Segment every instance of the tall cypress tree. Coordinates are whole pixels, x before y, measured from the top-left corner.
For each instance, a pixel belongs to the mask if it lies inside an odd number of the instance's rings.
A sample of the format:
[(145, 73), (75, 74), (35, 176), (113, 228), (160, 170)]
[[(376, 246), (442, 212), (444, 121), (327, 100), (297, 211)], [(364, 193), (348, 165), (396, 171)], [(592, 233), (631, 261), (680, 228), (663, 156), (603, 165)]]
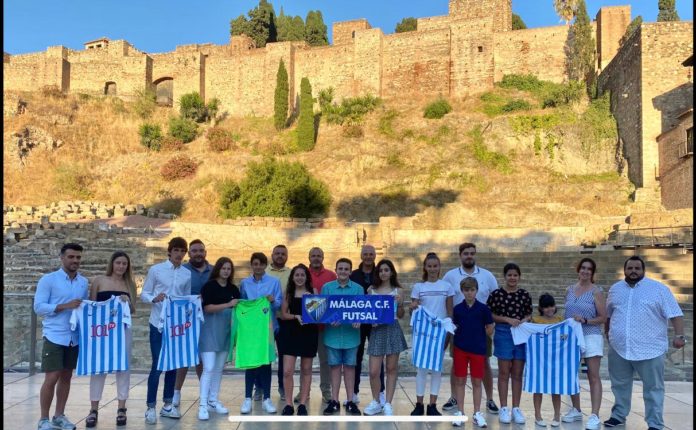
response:
[(592, 92), (594, 88), (596, 76), (596, 49), (592, 34), (592, 29), (589, 17), (584, 0), (578, 0), (575, 19), (570, 29), (571, 36), (567, 56), (567, 70), (569, 79), (579, 81), (585, 83), (589, 94), (593, 96)]
[(680, 19), (677, 12), (675, 8), (675, 0), (658, 0), (658, 7), (659, 11), (657, 19), (658, 22), (669, 21), (679, 21)]
[(308, 77), (303, 77), (301, 81), (300, 104), (300, 109), (297, 130), (297, 146), (302, 151), (309, 151), (313, 149), (315, 141), (315, 136), (314, 119), (313, 106), (312, 89)]
[(309, 11), (305, 20), (305, 41), (311, 46), (323, 46), (328, 45), (327, 25), (325, 25), (321, 11), (318, 10), (314, 11)]
[(287, 119), (289, 89), (288, 74), (282, 59), (281, 60), (278, 67), (274, 103), (274, 124), (277, 130), (281, 130), (285, 127)]

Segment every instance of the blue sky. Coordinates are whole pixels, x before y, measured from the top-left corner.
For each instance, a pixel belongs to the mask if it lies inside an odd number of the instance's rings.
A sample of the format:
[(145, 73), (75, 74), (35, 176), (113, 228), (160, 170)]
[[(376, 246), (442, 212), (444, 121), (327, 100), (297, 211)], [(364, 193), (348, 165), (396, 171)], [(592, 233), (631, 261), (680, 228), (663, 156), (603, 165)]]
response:
[[(111, 0), (7, 0), (3, 2), (4, 16), (4, 51), (13, 54), (42, 51), (49, 46), (63, 45), (73, 49), (82, 49), (84, 42), (105, 36), (111, 39), (126, 39), (137, 48), (149, 53), (173, 51), (176, 45), (199, 43), (227, 44), (229, 39), (229, 21), (259, 4), (257, 0)], [(365, 18), (375, 27), (379, 27), (386, 33), (392, 33), (397, 22), (408, 16), (421, 17), (445, 15), (448, 8), (448, 0), (271, 0), (278, 14), (282, 5), (286, 14), (306, 16), (307, 11), (318, 9), (322, 11), (331, 38), (331, 22)], [(560, 22), (553, 9), (551, 0), (513, 0), (513, 11), (521, 16), (529, 28), (556, 25)], [(656, 21), (658, 0), (627, 1), (623, 0), (587, 0), (588, 12), (593, 19), (600, 6), (631, 4), (633, 16), (642, 15), (644, 21)], [(693, 20), (693, 5), (691, 0), (676, 0), (677, 10), (682, 20)]]

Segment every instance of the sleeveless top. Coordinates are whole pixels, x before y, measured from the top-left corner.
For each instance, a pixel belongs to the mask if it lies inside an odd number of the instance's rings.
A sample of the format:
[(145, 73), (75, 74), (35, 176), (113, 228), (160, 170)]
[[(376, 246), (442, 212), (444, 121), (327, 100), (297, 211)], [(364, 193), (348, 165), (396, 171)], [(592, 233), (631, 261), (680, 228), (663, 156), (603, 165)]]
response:
[[(577, 285), (573, 284), (568, 287), (566, 296), (565, 313), (565, 318), (572, 318), (576, 315), (580, 315), (582, 318), (589, 319), (597, 318), (597, 312), (595, 304), (594, 295), (596, 291), (602, 292), (601, 288), (596, 286), (578, 297), (576, 294)], [(582, 324), (583, 332), (584, 335), (602, 335), (602, 329), (600, 325)]]
[(394, 287), (390, 293), (384, 294), (377, 293), (371, 286), (369, 289), (369, 294), (372, 295), (390, 295), (395, 297), (394, 316), (395, 321), (393, 322), (398, 325), (397, 311), (398, 305), (396, 301), (396, 297), (398, 297), (399, 293), (398, 288)]
[(108, 300), (113, 296), (117, 296), (117, 297), (123, 294), (127, 295), (130, 300), (131, 298), (129, 293), (127, 292), (111, 290), (107, 290), (105, 291), (101, 291), (97, 292), (96, 302), (100, 302)]

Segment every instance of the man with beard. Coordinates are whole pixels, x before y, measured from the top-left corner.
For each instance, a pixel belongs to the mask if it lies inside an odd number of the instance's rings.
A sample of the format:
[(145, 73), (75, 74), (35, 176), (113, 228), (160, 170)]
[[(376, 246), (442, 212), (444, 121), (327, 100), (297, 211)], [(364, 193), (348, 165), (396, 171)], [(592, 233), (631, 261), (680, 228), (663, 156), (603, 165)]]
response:
[[(288, 248), (283, 244), (279, 244), (274, 247), (272, 251), (270, 268), (267, 272), (267, 274), (278, 279), (280, 281), (282, 293), (284, 296), (286, 289), (290, 272), (290, 268), (285, 265), (288, 259)], [(276, 334), (276, 342), (278, 362), (277, 371), (278, 384), (279, 386), (278, 390), (281, 401), (285, 400), (284, 384), (283, 377), (283, 357), (278, 345), (277, 332)], [(257, 386), (257, 391), (253, 399), (261, 400), (262, 394)], [(278, 316), (277, 320), (280, 325), (280, 319)]]
[(650, 430), (663, 429), (664, 379), (665, 354), (668, 349), (668, 325), (671, 320), (675, 334), (671, 345), (678, 349), (684, 347), (685, 343), (683, 314), (669, 287), (655, 280), (645, 277), (645, 262), (638, 256), (631, 256), (624, 264), (625, 279), (613, 284), (609, 291), (607, 301), (607, 318), (605, 328), (609, 340), (608, 362), (611, 387), (615, 399), (610, 418), (603, 423), (605, 427), (623, 426), (630, 411), (634, 373), (638, 374), (642, 382), (645, 408), (645, 418)]
[[(485, 304), (491, 292), (497, 289), (498, 285), (497, 281), (491, 272), (483, 268), (476, 265), (475, 254), (476, 256), (476, 245), (472, 243), (464, 243), (459, 246), (459, 254), (461, 266), (453, 269), (446, 273), (443, 279), (446, 282), (450, 283), (455, 291), (455, 295), (453, 299), (453, 306), (456, 306), (464, 301), (464, 297), (460, 289), (461, 280), (471, 277), (475, 278), (478, 283), (478, 290), (475, 299)], [(490, 357), (492, 354), (492, 339), (488, 336), (487, 343), (487, 350), (483, 383), (487, 399), (486, 404), (487, 411), (493, 414), (497, 414), (499, 410), (493, 399), (493, 381), (492, 370), (490, 364)], [(457, 400), (452, 396), (443, 406), (443, 410), (453, 410), (457, 409)], [(454, 372), (450, 373), (451, 394), (455, 394), (455, 381)]]
[[(189, 245), (188, 255), (190, 260), (182, 266), (191, 271), (191, 295), (200, 295), (202, 287), (209, 279), (213, 266), (208, 263), (206, 259), (207, 253), (204, 243), (199, 239), (194, 239)], [(179, 368), (177, 371), (176, 381), (174, 394), (172, 402), (175, 407), (180, 407), (181, 391), (189, 368)], [(202, 360), (195, 367), (197, 376), (200, 381), (203, 368)]]

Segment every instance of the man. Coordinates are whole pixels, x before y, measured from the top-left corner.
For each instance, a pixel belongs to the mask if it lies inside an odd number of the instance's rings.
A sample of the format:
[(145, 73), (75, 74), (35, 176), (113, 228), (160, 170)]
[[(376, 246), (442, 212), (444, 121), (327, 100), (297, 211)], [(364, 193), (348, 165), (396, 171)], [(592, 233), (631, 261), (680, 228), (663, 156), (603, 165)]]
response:
[[(290, 272), (290, 268), (285, 265), (288, 259), (288, 250), (286, 246), (282, 244), (279, 244), (274, 247), (272, 251), (270, 268), (267, 273), (280, 281), (282, 294), (284, 294), (286, 290)], [(285, 397), (283, 377), (283, 360), (282, 355), (278, 347), (278, 343), (277, 332), (276, 334), (276, 343), (278, 360), (277, 373), (279, 392), (281, 401), (285, 401)], [(276, 321), (280, 323), (279, 313)], [(257, 393), (260, 401), (261, 393)]]
[[(373, 283), (375, 272), (375, 267), (376, 251), (373, 245), (365, 244), (361, 250), (361, 262), (356, 270), (351, 273), (350, 280), (362, 286), (364, 291), (367, 295), (367, 290)], [(359, 397), (359, 386), (361, 377), (362, 365), (366, 341), (369, 337), (371, 330), (371, 324), (362, 324), (360, 328), (360, 342), (357, 352), (355, 374), (354, 393), (352, 397), (352, 401), (357, 404), (360, 402)], [(380, 370), (380, 384), (381, 386), (379, 398), (382, 405), (385, 403), (384, 362)]]
[[(77, 364), (79, 336), (77, 331), (72, 331), (69, 322), (72, 310), (80, 306), (82, 300), (88, 299), (88, 280), (78, 273), (82, 255), (83, 247), (75, 242), (63, 245), (60, 252), (61, 268), (54, 272), (42, 276), (37, 285), (33, 308), (37, 315), (43, 317), (42, 326), (43, 345), (41, 366), (45, 376), (40, 392), (40, 401), (41, 417), (38, 423), (38, 430), (63, 429), (76, 429), (75, 424), (71, 423), (64, 414), (65, 408), (70, 390), (72, 374)], [(55, 413), (52, 420), (49, 420), (49, 412), (55, 394), (57, 398)]]
[[(316, 294), (321, 294), (322, 287), (327, 283), (337, 279), (336, 273), (330, 270), (324, 268), (323, 264), (324, 258), (324, 254), (322, 248), (314, 247), (309, 251), (310, 273), (312, 286)], [(318, 345), (318, 353), (320, 365), (320, 387), (322, 394), (322, 398), (325, 403), (329, 403), (331, 399), (331, 387), (330, 372), (326, 349), (324, 344), (323, 331), (323, 327), (320, 326)]]
[[(147, 385), (147, 409), (145, 415), (146, 424), (156, 424), (157, 420), (156, 409), (156, 399), (160, 376), (162, 371), (156, 370), (162, 344), (162, 334), (157, 327), (162, 309), (162, 302), (169, 296), (183, 296), (191, 294), (191, 271), (183, 267), (182, 263), (188, 247), (186, 240), (180, 237), (175, 237), (168, 242), (168, 260), (154, 265), (150, 269), (144, 283), (141, 294), (141, 301), (152, 304), (149, 322), (149, 335), (152, 363)], [(177, 407), (172, 404), (177, 372), (177, 370), (165, 371), (163, 398), (164, 405), (160, 412), (160, 416), (176, 419), (181, 417)]]
[[(460, 289), (461, 280), (471, 277), (475, 278), (478, 283), (478, 291), (475, 298), (486, 305), (489, 294), (498, 288), (497, 281), (491, 272), (483, 268), (476, 265), (475, 254), (476, 256), (476, 245), (473, 243), (464, 243), (459, 246), (459, 257), (461, 262), (461, 266), (448, 271), (444, 277), (443, 280), (451, 284), (455, 291), (455, 295), (453, 301), (453, 305), (456, 306), (464, 301), (464, 297)], [(499, 410), (493, 398), (493, 379), (490, 358), (492, 354), (492, 339), (488, 336), (487, 343), (487, 350), (485, 362), (485, 368), (483, 380), (484, 389), (487, 397), (486, 406), (488, 413), (497, 414)], [(457, 409), (457, 400), (452, 396), (443, 406), (443, 410), (450, 410)], [(450, 373), (451, 393), (455, 393), (456, 384), (454, 372)]]
[(607, 320), (605, 326), (609, 343), (608, 362), (611, 387), (615, 400), (610, 419), (604, 422), (604, 427), (614, 427), (624, 425), (631, 406), (633, 376), (636, 372), (642, 381), (645, 410), (645, 418), (650, 430), (659, 430), (663, 429), (664, 375), (665, 354), (668, 349), (668, 326), (670, 320), (674, 328), (675, 335), (671, 342), (674, 348), (682, 348), (685, 344), (683, 314), (673, 294), (667, 286), (657, 281), (645, 277), (645, 263), (639, 256), (631, 256), (624, 264), (625, 279), (614, 284), (609, 291), (607, 301)]
[[(200, 295), (201, 288), (208, 280), (213, 267), (206, 260), (207, 253), (204, 243), (199, 239), (195, 239), (190, 242), (188, 251), (189, 261), (182, 265), (191, 272), (191, 295)], [(180, 404), (181, 390), (185, 381), (189, 369), (185, 367), (177, 370), (176, 380), (174, 393), (172, 401), (173, 405), (178, 408)], [(199, 364), (195, 366), (198, 379), (200, 380), (203, 368), (202, 362), (199, 361)]]

